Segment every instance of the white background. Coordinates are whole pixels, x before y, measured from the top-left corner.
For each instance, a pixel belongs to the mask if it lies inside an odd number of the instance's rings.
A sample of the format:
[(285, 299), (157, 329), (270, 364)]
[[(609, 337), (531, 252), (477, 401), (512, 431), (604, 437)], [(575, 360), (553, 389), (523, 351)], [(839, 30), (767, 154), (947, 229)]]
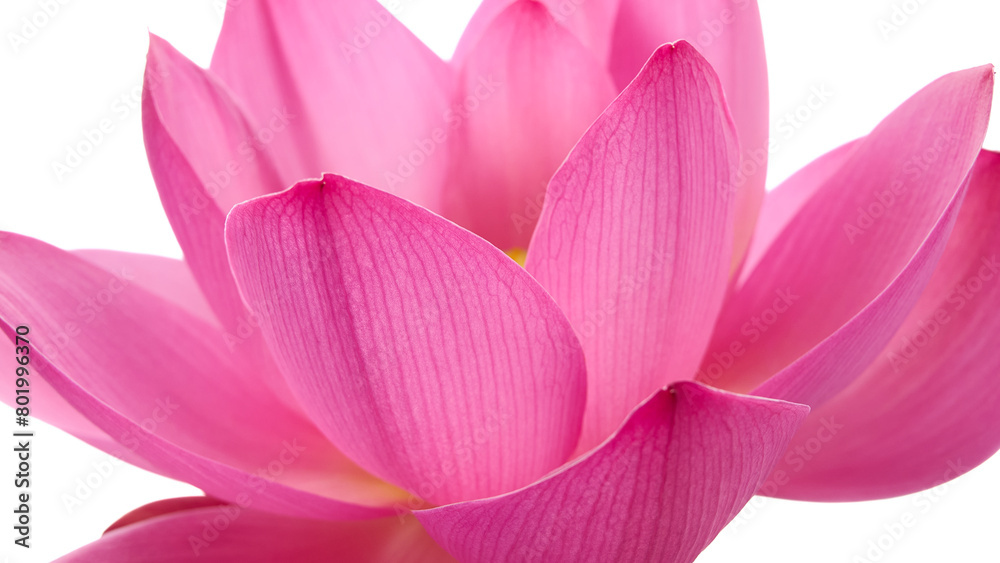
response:
[[(5, 0), (0, 7), (0, 124), (0, 228), (30, 235), (65, 248), (106, 248), (181, 256), (160, 206), (144, 155), (137, 105), (149, 30), (165, 38), (198, 64), (207, 65), (222, 19), (218, 0), (123, 1), (85, 2), (71, 0), (16, 52), (9, 41), (40, 8), (36, 0)], [(781, 149), (772, 154), (768, 185), (772, 186), (817, 155), (866, 132), (905, 98), (943, 73), (1000, 60), (1000, 4), (994, 0), (840, 0), (832, 3), (801, 0), (760, 0), (770, 67), (772, 124)], [(700, 557), (699, 562), (764, 561), (778, 563), (863, 561), (869, 546), (906, 513), (913, 513), (917, 523), (880, 558), (884, 562), (1000, 562), (1000, 458), (995, 458), (967, 476), (924, 495), (873, 502), (833, 505), (759, 499)], [(0, 562), (44, 562), (97, 538), (106, 526), (126, 511), (152, 500), (198, 492), (192, 487), (120, 465), (79, 505), (68, 511), (64, 498), (89, 491), (77, 488), (107, 456), (46, 425), (35, 423), (33, 549), (13, 548), (10, 508), (14, 495), (9, 477), (1, 478), (0, 495)], [(396, 15), (444, 57), (450, 54), (475, 2), (405, 0)], [(66, 145), (79, 142), (83, 128), (92, 128), (103, 119), (111, 119), (115, 128), (79, 167), (57, 180), (51, 162), (65, 157)], [(807, 100), (812, 87), (824, 87), (834, 95), (788, 139), (778, 120)], [(897, 31), (882, 33), (879, 20), (890, 22), (894, 5), (911, 11)], [(15, 467), (9, 446), (1, 444), (0, 475)], [(1000, 127), (991, 128), (986, 147), (1000, 150)], [(0, 425), (6, 427), (10, 409), (2, 407)]]

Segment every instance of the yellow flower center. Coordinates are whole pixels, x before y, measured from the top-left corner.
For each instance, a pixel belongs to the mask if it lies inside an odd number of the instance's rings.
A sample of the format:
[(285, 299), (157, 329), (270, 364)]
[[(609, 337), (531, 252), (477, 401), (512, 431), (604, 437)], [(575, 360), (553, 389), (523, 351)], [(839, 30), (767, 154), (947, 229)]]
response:
[(525, 248), (515, 247), (505, 251), (506, 254), (521, 266), (524, 267), (527, 252)]

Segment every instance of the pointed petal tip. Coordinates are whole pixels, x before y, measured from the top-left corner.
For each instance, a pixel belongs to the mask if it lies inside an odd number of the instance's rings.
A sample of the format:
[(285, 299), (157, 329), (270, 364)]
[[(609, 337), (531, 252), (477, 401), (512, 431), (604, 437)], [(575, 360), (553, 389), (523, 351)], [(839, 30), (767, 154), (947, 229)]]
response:
[(341, 175), (327, 172), (318, 177), (300, 179), (285, 189), (249, 198), (234, 205), (226, 217), (226, 226), (230, 224), (231, 218), (247, 212), (248, 208), (258, 205), (266, 201), (270, 201), (292, 193), (304, 192), (312, 190), (321, 192), (328, 188), (341, 188), (357, 182)]
[(157, 35), (151, 31), (148, 31), (148, 35), (149, 45), (147, 51), (147, 69), (148, 67), (148, 63), (162, 59), (169, 56), (170, 51), (174, 50), (173, 46), (165, 39)]
[(315, 191), (320, 193), (331, 192), (341, 196), (346, 192), (356, 192), (360, 189), (368, 188), (376, 190), (378, 188), (372, 188), (366, 184), (335, 173), (325, 172), (318, 178), (311, 178), (303, 179), (295, 183), (288, 192), (295, 192), (286, 194), (290, 196), (303, 192)]
[(632, 413), (618, 431), (595, 450), (529, 486), (495, 497), (415, 511), (415, 516), (438, 544), (461, 561), (501, 562), (517, 560), (600, 562), (655, 561), (692, 562), (758, 490), (806, 413), (802, 406), (781, 402), (764, 402), (690, 382), (678, 382), (659, 389)]
[(702, 60), (703, 58), (699, 51), (686, 40), (681, 39), (671, 42), (665, 43), (656, 48), (647, 62), (647, 65), (655, 61), (663, 61), (668, 60), (675, 55), (695, 55)]
[(533, 15), (540, 16), (551, 17), (551, 14), (547, 6), (539, 0), (516, 0), (507, 10), (519, 9), (527, 13), (532, 13)]
[(192, 65), (170, 42), (149, 31), (149, 43), (143, 77), (143, 90), (142, 95), (144, 99), (152, 99), (154, 93), (158, 86), (164, 83), (174, 71), (172, 69), (180, 68), (186, 62)]
[(663, 44), (654, 51), (636, 78), (644, 74), (647, 68), (654, 66), (661, 66), (665, 67), (672, 64), (677, 65), (686, 63), (704, 75), (710, 83), (724, 111), (734, 150), (738, 148), (738, 129), (727, 99), (724, 93), (722, 81), (715, 68), (695, 46), (685, 39), (680, 39), (672, 42)]
[[(705, 187), (728, 186), (738, 163), (734, 128), (715, 72), (688, 43), (679, 42), (659, 47), (631, 83), (585, 133), (550, 181), (548, 190), (560, 196), (546, 201), (528, 251), (525, 268), (555, 297), (577, 329), (586, 352), (591, 395), (602, 399), (590, 401), (579, 452), (589, 450), (606, 437), (635, 405), (671, 381), (693, 376), (725, 292), (731, 261), (731, 224), (735, 201)], [(589, 318), (606, 303), (615, 303), (614, 313), (596, 324)], [(627, 364), (635, 368), (626, 386), (621, 384), (620, 367)], [(663, 322), (666, 317), (700, 319), (684, 326)], [(624, 291), (623, 282), (640, 278), (646, 280)], [(646, 218), (656, 216), (660, 224), (647, 229)], [(683, 201), (683, 211), (675, 206), (671, 201)], [(610, 231), (605, 225), (623, 226)], [(668, 357), (664, 350), (678, 350)], [(643, 158), (655, 153), (658, 159)]]
[(993, 64), (989, 63), (988, 64), (957, 71), (943, 77), (938, 80), (943, 80), (951, 78), (954, 83), (964, 83), (969, 90), (980, 93), (979, 97), (986, 105), (987, 109), (991, 106), (996, 72)]
[(746, 395), (712, 387), (695, 381), (684, 380), (671, 383), (658, 393), (662, 395), (669, 394), (679, 400), (701, 401), (708, 397), (715, 396), (729, 396), (760, 405), (783, 405), (786, 412), (797, 422), (803, 421), (810, 412), (812, 407), (804, 404), (776, 399)]

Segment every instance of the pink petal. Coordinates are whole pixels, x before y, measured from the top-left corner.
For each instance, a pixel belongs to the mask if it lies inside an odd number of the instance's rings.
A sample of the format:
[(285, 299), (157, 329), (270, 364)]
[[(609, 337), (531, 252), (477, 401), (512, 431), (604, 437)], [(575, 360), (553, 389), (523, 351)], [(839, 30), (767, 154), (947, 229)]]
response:
[(825, 154), (798, 171), (773, 190), (766, 193), (760, 211), (759, 217), (753, 237), (741, 270), (742, 275), (737, 285), (742, 285), (780, 234), (808, 201), (831, 176), (840, 169), (860, 141), (856, 140), (841, 146)]
[(99, 249), (74, 250), (72, 253), (110, 273), (129, 277), (132, 282), (155, 295), (180, 307), (186, 312), (209, 324), (218, 326), (218, 322), (185, 261), (158, 256)]
[[(198, 67), (161, 38), (150, 34), (144, 85), (144, 124), (161, 130), (153, 133), (169, 136), (176, 144), (183, 158), (200, 180), (200, 186), (187, 187), (191, 192), (184, 211), (186, 221), (198, 215), (205, 206), (217, 207), (225, 213), (235, 204), (257, 196), (281, 190), (289, 184), (281, 181), (267, 144), (254, 143), (252, 138), (259, 126), (248, 118), (228, 90), (214, 74)], [(152, 153), (151, 164), (160, 163)], [(203, 192), (205, 199), (198, 198)]]
[(415, 514), (433, 538), (459, 560), (480, 562), (529, 561), (616, 562), (648, 561), (691, 562), (753, 495), (808, 412), (807, 406), (735, 395), (683, 381), (655, 394), (631, 414), (624, 426), (597, 450), (537, 483), (507, 495), (420, 511)]
[(245, 199), (283, 189), (267, 152), (256, 152), (247, 157), (240, 148), (253, 129), (212, 75), (197, 67), (160, 38), (151, 35), (143, 96), (143, 127), (147, 154), (163, 206), (193, 274), (225, 331), (230, 350), (234, 356), (247, 364), (243, 371), (257, 385), (265, 385), (289, 404), (293, 404), (286, 386), (255, 329), (256, 320), (241, 301), (227, 258), (224, 239), (225, 217), (231, 206)]
[(305, 409), (336, 445), (365, 468), (431, 502), (447, 502), (497, 494), (528, 483), (562, 463), (571, 452), (579, 432), (585, 392), (585, 372), (580, 347), (561, 310), (524, 270), (489, 243), (404, 200), (332, 174), (319, 181), (305, 181), (288, 191), (237, 206), (229, 217), (227, 236), (233, 268), (247, 301), (262, 317), (263, 333)]
[(724, 388), (818, 406), (848, 385), (871, 363), (896, 332), (925, 287), (946, 242), (964, 194), (964, 182), (984, 138), (992, 89), (992, 67), (982, 67), (945, 76), (927, 87), (899, 107), (854, 148), (839, 170), (830, 176), (787, 225), (743, 285), (728, 299), (698, 379)]
[(589, 129), (551, 181), (542, 216), (528, 252), (526, 267), (554, 297), (580, 335), (588, 365), (588, 401), (580, 450), (589, 449), (607, 437), (638, 403), (668, 382), (692, 377), (705, 349), (727, 285), (732, 244), (732, 199), (721, 197), (715, 187), (729, 181), (737, 156), (732, 125), (727, 116), (719, 83), (707, 62), (686, 42), (659, 48), (638, 77)]
[[(147, 470), (153, 470), (149, 462), (122, 446), (113, 438), (79, 412), (60, 395), (58, 391), (42, 378), (35, 377), (30, 380), (31, 403), (29, 407), (29, 415), (57, 427), (85, 443), (109, 453), (116, 458)], [(5, 358), (15, 358), (16, 345), (13, 339), (4, 334), (0, 341), (0, 353)], [(17, 408), (15, 393), (0, 394), (0, 400), (12, 408)], [(57, 338), (67, 338), (67, 333), (61, 330), (57, 334)], [(15, 364), (10, 364), (12, 373), (16, 368)], [(71, 328), (76, 326), (75, 322)]]
[[(544, 5), (557, 21), (574, 34), (582, 44), (588, 47), (603, 65), (607, 60), (610, 48), (612, 30), (620, 0), (543, 0), (539, 3)], [(479, 6), (465, 30), (458, 44), (453, 60), (462, 62), (497, 16), (510, 6), (520, 0), (484, 0)]]
[(737, 129), (742, 151), (739, 172), (724, 193), (735, 194), (736, 204), (735, 245), (733, 256), (734, 266), (739, 264), (749, 243), (763, 198), (766, 167), (769, 149), (768, 136), (769, 129), (767, 71), (759, 13), (756, 0), (621, 0), (613, 36), (609, 68), (619, 88), (629, 83), (652, 52), (661, 44), (682, 39), (689, 41), (708, 61), (718, 74)]
[(546, 184), (584, 131), (616, 95), (610, 77), (591, 53), (555, 21), (543, 5), (532, 0), (519, 0), (495, 18), (461, 68), (455, 106), (461, 108), (450, 122), (453, 132), (448, 139), (454, 157), (444, 202), (445, 215), (503, 249), (527, 247), (543, 202)]
[(166, 514), (110, 532), (97, 541), (59, 559), (55, 563), (173, 563), (186, 561), (204, 563), (272, 563), (276, 562), (303, 563), (446, 563), (455, 561), (431, 540), (418, 523), (411, 518), (402, 523), (396, 518), (348, 522), (330, 522), (282, 517), (258, 511), (253, 507), (231, 504), (221, 506), (197, 508)]
[[(74, 254), (101, 268), (111, 275), (123, 279), (179, 306), (187, 312), (210, 324), (217, 324), (187, 266), (183, 261), (156, 256), (104, 250), (76, 250)], [(118, 458), (148, 470), (154, 469), (147, 462), (119, 444), (77, 411), (43, 379), (35, 378), (31, 383), (31, 393), (33, 398), (32, 415), (58, 427), (87, 443), (105, 451), (110, 451)], [(4, 336), (5, 357), (14, 357), (14, 345)], [(2, 395), (5, 403), (14, 406), (14, 395)], [(60, 334), (59, 338), (68, 338), (67, 334)]]
[(795, 439), (773, 479), (779, 486), (769, 494), (809, 500), (848, 501), (896, 496), (929, 488), (958, 476), (986, 460), (1000, 448), (1000, 427), (996, 423), (996, 413), (1000, 411), (1000, 357), (996, 352), (1000, 344), (1000, 262), (1000, 154), (983, 151), (977, 161), (961, 212), (933, 278), (898, 332), (872, 365), (847, 389), (812, 414)]
[(171, 498), (153, 502), (142, 506), (129, 512), (117, 520), (105, 530), (104, 534), (145, 521), (162, 516), (195, 509), (226, 505), (228, 503), (206, 496)]
[[(274, 152), (287, 185), (302, 178), (316, 178), (326, 171), (334, 171), (401, 196), (427, 207), (436, 208), (447, 161), (444, 147), (435, 140), (435, 131), (444, 131), (453, 78), (448, 67), (375, 0), (295, 3), (270, 0), (229, 5), (211, 67), (247, 104), (251, 116), (274, 133), (257, 135)], [(287, 122), (288, 130), (276, 131)]]
[(251, 498), (255, 508), (312, 517), (333, 518), (371, 517), (386, 514), (399, 492), (369, 476), (346, 459), (302, 415), (282, 405), (262, 386), (249, 386), (226, 350), (221, 332), (120, 276), (114, 276), (73, 255), (27, 237), (8, 235), (0, 249), (0, 329), (13, 341), (17, 325), (29, 326), (31, 373), (52, 387), (69, 404), (115, 442), (115, 448), (136, 454), (158, 473), (191, 483), (215, 497), (233, 502)]

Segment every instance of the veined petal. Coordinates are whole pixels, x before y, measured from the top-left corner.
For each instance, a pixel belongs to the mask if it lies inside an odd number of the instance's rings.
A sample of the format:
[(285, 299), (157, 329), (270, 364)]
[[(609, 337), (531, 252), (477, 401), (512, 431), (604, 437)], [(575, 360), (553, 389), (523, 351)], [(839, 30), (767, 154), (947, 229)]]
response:
[(450, 563), (455, 561), (430, 539), (413, 517), (402, 523), (396, 518), (364, 521), (332, 522), (284, 517), (257, 511), (255, 507), (228, 504), (214, 507), (193, 508), (165, 514), (111, 531), (98, 540), (57, 560), (56, 563), (173, 563), (186, 561), (204, 563), (272, 563), (278, 561), (302, 563)]
[(337, 0), (326, 2), (289, 2), (266, 0), (230, 3), (210, 68), (248, 104), (250, 115), (263, 126), (287, 121), (288, 131), (273, 135), (268, 145), (274, 152), (287, 185), (304, 178), (315, 178), (327, 171), (337, 172), (436, 210), (448, 158), (434, 131), (444, 131), (453, 79), (450, 68), (398, 22), (388, 9), (371, 0)]
[(808, 412), (808, 407), (779, 401), (763, 400), (719, 391), (690, 382), (681, 382), (657, 393), (633, 412), (621, 429), (597, 449), (535, 484), (499, 497), (456, 504), (416, 512), (417, 517), (436, 541), (460, 561), (493, 562), (522, 561), (628, 562), (637, 561), (691, 562), (752, 497)]
[(928, 86), (898, 108), (857, 145), (837, 172), (830, 176), (782, 231), (744, 283), (727, 301), (698, 379), (720, 387), (818, 406), (848, 386), (871, 363), (895, 333), (923, 291), (944, 248), (964, 195), (965, 181), (985, 136), (994, 74), (988, 66), (947, 75)]
[(733, 267), (739, 265), (749, 244), (763, 197), (769, 145), (768, 89), (766, 64), (760, 18), (756, 0), (622, 0), (618, 11), (612, 44), (609, 68), (620, 89), (633, 79), (649, 55), (661, 44), (683, 39), (691, 43), (708, 61), (718, 75), (737, 129), (741, 150), (739, 169), (727, 191), (736, 198)]
[[(612, 31), (620, 0), (540, 0), (558, 22), (574, 34), (583, 45), (587, 46), (602, 65), (606, 63), (610, 49)], [(463, 33), (455, 52), (453, 60), (459, 63), (463, 62), (467, 54), (481, 38), (484, 32), (498, 15), (519, 0), (484, 0), (479, 6)]]
[(932, 279), (904, 323), (873, 364), (848, 388), (817, 410), (808, 419), (790, 445), (789, 452), (776, 469), (784, 472), (773, 495), (808, 500), (837, 501), (865, 500), (912, 493), (941, 484), (977, 466), (1000, 449), (1000, 429), (995, 421), (1000, 407), (1000, 357), (996, 352), (1000, 346), (1000, 189), (1000, 154), (983, 151), (977, 161), (958, 220)]
[(725, 108), (721, 88), (710, 66), (689, 44), (681, 42), (658, 49), (639, 76), (588, 130), (551, 181), (541, 217), (527, 255), (526, 268), (552, 294), (581, 337), (588, 365), (588, 402), (579, 451), (589, 449), (607, 437), (639, 402), (671, 381), (692, 378), (706, 346), (727, 286), (732, 246), (733, 200), (717, 189), (730, 181), (737, 159), (733, 128)]
[(321, 181), (304, 181), (288, 191), (237, 206), (228, 219), (227, 238), (233, 268), (246, 300), (261, 316), (264, 335), (303, 406), (331, 440), (361, 466), (430, 502), (440, 503), (498, 494), (528, 483), (564, 462), (578, 438), (585, 397), (585, 372), (582, 351), (564, 315), (542, 288), (516, 263), (486, 241), (425, 210), (389, 194), (329, 174)]
[(245, 155), (240, 152), (253, 128), (232, 101), (225, 90), (210, 73), (197, 67), (162, 39), (151, 35), (142, 104), (143, 129), (147, 154), (163, 206), (192, 273), (226, 333), (230, 351), (245, 367), (239, 371), (240, 379), (250, 385), (264, 384), (289, 404), (294, 406), (287, 388), (266, 350), (255, 327), (255, 318), (242, 302), (228, 263), (224, 238), (225, 217), (231, 206), (244, 199), (283, 189), (267, 152), (258, 151)]
[(331, 519), (384, 516), (394, 501), (403, 498), (400, 491), (370, 476), (339, 453), (305, 417), (283, 405), (264, 387), (239, 385), (238, 366), (226, 351), (221, 332), (121, 276), (113, 275), (71, 254), (30, 238), (9, 234), (0, 248), (0, 329), (8, 340), (15, 341), (15, 328), (21, 324), (30, 328), (29, 370), (36, 379), (40, 377), (70, 405), (116, 443), (109, 453), (118, 456), (120, 449), (138, 456), (155, 472), (195, 485), (213, 496), (233, 502), (252, 501), (255, 508), (289, 514)]
[(505, 250), (527, 247), (542, 205), (546, 185), (579, 137), (616, 95), (610, 77), (597, 60), (572, 34), (557, 23), (542, 4), (532, 0), (519, 0), (496, 17), (461, 66), (448, 142), (453, 156), (444, 203), (444, 215)]

